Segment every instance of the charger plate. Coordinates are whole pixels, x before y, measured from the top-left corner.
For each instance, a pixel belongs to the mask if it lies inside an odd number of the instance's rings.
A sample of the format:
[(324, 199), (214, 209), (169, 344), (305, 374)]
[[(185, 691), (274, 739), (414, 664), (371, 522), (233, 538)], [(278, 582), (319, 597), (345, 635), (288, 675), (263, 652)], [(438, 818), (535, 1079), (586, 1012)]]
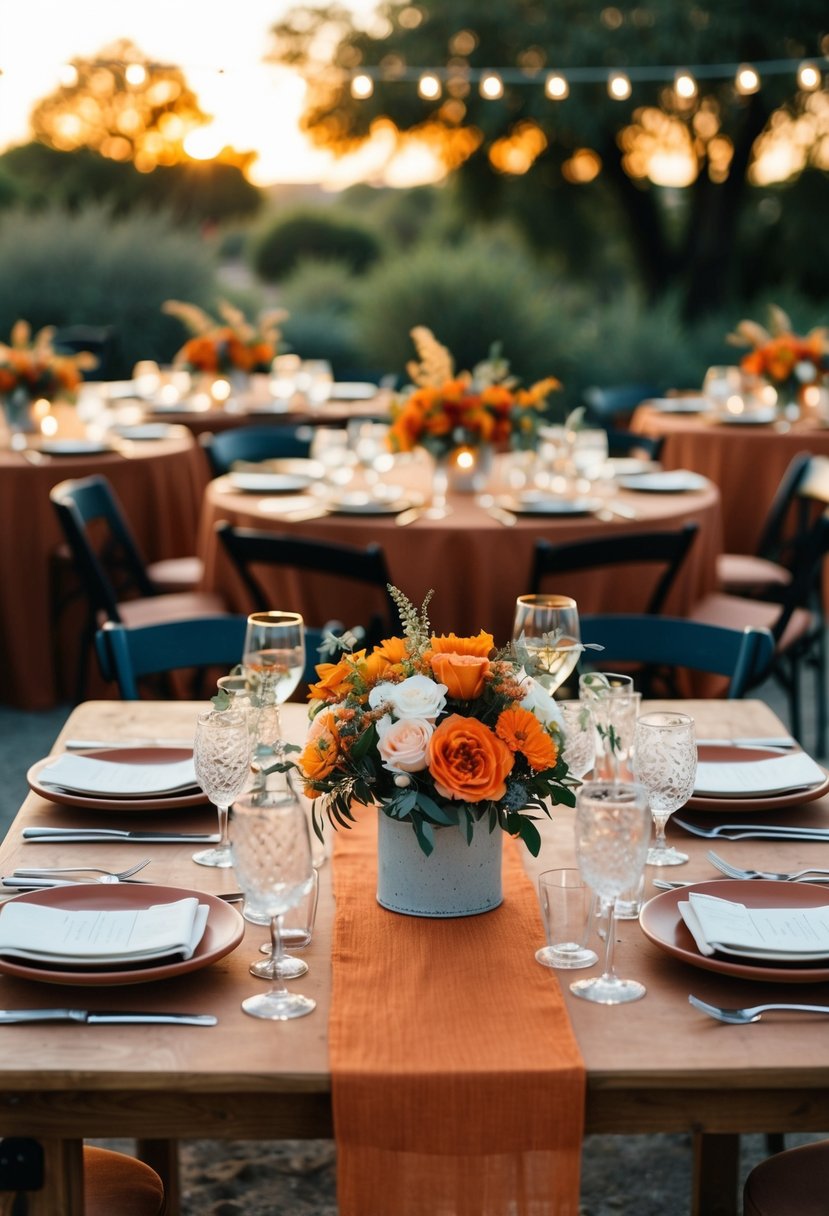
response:
[[(707, 812), (735, 814), (762, 811), (773, 813), (780, 809), (802, 805), (821, 797), (829, 791), (829, 773), (825, 773), (824, 781), (812, 787), (800, 787), (774, 794), (740, 797), (722, 797), (693, 794), (684, 805), (684, 809)], [(779, 757), (782, 752), (772, 749), (700, 744), (697, 757), (704, 762), (751, 763)]]
[(67, 969), (0, 957), (0, 974), (57, 985), (114, 986), (143, 983), (170, 978), (201, 969), (225, 956), (238, 946), (244, 935), (244, 919), (231, 905), (217, 897), (198, 891), (158, 885), (104, 884), (85, 884), (48, 888), (21, 894), (3, 904), (26, 902), (64, 910), (137, 910), (161, 903), (171, 903), (184, 898), (195, 897), (209, 908), (207, 923), (202, 939), (191, 958), (162, 963), (127, 965), (104, 969), (82, 968)]
[[(40, 772), (60, 758), (58, 753), (36, 762), (27, 773), (27, 781), (31, 790), (52, 803), (79, 808), (109, 812), (136, 812), (158, 810), (174, 810), (205, 806), (209, 801), (201, 790), (190, 790), (180, 794), (170, 794), (153, 797), (138, 797), (114, 794), (99, 796), (78, 793), (49, 785), (40, 781)], [(114, 763), (154, 764), (181, 761), (192, 757), (192, 749), (127, 747), (120, 749), (92, 750), (76, 753), (93, 758), (110, 760)]]
[(689, 891), (693, 891), (741, 903), (748, 907), (806, 908), (829, 905), (829, 891), (824, 887), (814, 884), (775, 881), (722, 879), (696, 884), (692, 886), (659, 894), (645, 904), (640, 913), (640, 924), (645, 936), (666, 953), (695, 967), (749, 980), (783, 983), (815, 983), (829, 981), (829, 959), (822, 963), (765, 963), (744, 961), (732, 956), (706, 956), (700, 952), (679, 911), (678, 904), (687, 900)]

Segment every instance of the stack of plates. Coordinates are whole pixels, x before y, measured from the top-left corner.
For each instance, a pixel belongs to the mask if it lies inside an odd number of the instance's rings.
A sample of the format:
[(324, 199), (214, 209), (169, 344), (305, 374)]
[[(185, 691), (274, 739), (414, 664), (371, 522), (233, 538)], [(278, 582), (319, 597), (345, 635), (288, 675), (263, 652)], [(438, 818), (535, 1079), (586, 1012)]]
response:
[(498, 499), (497, 505), (517, 514), (548, 516), (582, 516), (592, 514), (602, 508), (602, 499), (587, 497), (565, 497), (539, 490), (526, 490), (514, 496), (504, 496)]
[(112, 812), (114, 803), (119, 812), (178, 809), (204, 805), (206, 799), (196, 782), (191, 749), (148, 747), (128, 747), (50, 756), (34, 764), (26, 775), (30, 788), (44, 798), (58, 804)]

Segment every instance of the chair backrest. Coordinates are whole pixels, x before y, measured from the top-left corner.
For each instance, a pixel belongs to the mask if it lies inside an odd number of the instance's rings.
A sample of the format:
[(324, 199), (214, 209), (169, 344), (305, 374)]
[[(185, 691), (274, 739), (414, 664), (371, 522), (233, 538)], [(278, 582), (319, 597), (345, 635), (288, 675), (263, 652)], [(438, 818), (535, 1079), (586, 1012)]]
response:
[(608, 445), (608, 453), (610, 457), (641, 456), (647, 460), (659, 461), (664, 444), (664, 436), (655, 437), (642, 435), (623, 429), (612, 427), (607, 427)]
[(774, 655), (774, 642), (770, 630), (753, 628), (737, 629), (678, 618), (643, 614), (587, 614), (580, 620), (582, 643), (600, 644), (604, 648), (590, 664), (604, 668), (615, 662), (631, 662), (659, 668), (681, 668), (729, 677), (727, 696), (731, 699), (742, 697), (746, 690), (761, 680), (769, 669)]
[(659, 395), (659, 387), (650, 383), (633, 383), (610, 386), (591, 386), (584, 390), (583, 397), (590, 420), (602, 425), (613, 425), (618, 421), (627, 420), (642, 400)]
[[(272, 598), (252, 567), (262, 565), (307, 572), (316, 572), (348, 582), (376, 588), (379, 608), (370, 621), (361, 622), (366, 629), (366, 642), (373, 643), (393, 632), (397, 614), (387, 587), (391, 581), (382, 547), (374, 543), (364, 549), (354, 546), (307, 539), (294, 536), (235, 527), (224, 520), (216, 524), (216, 533), (246, 586), (256, 610), (265, 611), (272, 607)], [(337, 608), (337, 616), (345, 615)]]
[(105, 476), (96, 475), (62, 482), (50, 490), (50, 498), (79, 573), (95, 610), (104, 614), (108, 620), (120, 621), (117, 602), (136, 592), (142, 596), (153, 596), (157, 593), (147, 574), (143, 558), (113, 489)]
[(309, 426), (288, 426), (280, 424), (258, 426), (240, 427), (216, 433), (206, 432), (199, 437), (205, 451), (214, 477), (223, 476), (238, 462), (259, 462), (267, 459), (309, 457), (313, 431)]
[(829, 550), (829, 509), (825, 509), (799, 536), (793, 545), (788, 564), (792, 575), (790, 583), (782, 588), (776, 601), (782, 603), (782, 610), (772, 626), (772, 634), (777, 642), (781, 639), (794, 613), (800, 609), (806, 609), (814, 613), (821, 629), (824, 614), (822, 589), (824, 560)]
[(543, 579), (573, 572), (624, 564), (633, 565), (652, 564), (661, 565), (665, 568), (644, 608), (647, 613), (659, 613), (697, 533), (699, 525), (690, 521), (677, 531), (659, 531), (648, 533), (624, 533), (582, 541), (555, 545), (543, 540), (536, 541), (530, 587), (532, 593), (542, 592)]

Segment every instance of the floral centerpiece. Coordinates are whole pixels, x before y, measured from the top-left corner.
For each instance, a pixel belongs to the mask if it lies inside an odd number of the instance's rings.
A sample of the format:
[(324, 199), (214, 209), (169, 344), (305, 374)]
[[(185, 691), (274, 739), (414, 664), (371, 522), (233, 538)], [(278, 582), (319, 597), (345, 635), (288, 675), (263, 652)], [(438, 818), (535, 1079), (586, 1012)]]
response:
[(437, 458), (448, 456), (454, 449), (488, 444), (533, 449), (539, 426), (549, 420), (545, 416), (549, 394), (561, 387), (558, 380), (550, 376), (523, 390), (510, 374), (508, 362), (502, 358), (497, 343), (488, 358), (470, 371), (456, 373), (452, 356), (427, 327), (419, 326), (410, 331), (419, 359), (408, 364), (407, 370), (412, 383), (399, 400), (393, 403), (389, 443), (394, 452), (407, 452), (421, 445)]
[(69, 355), (58, 354), (54, 349), (54, 327), (43, 328), (32, 337), (31, 326), (24, 320), (18, 320), (12, 328), (9, 345), (0, 343), (0, 401), (11, 429), (21, 429), (27, 424), (31, 402), (40, 399), (51, 401), (61, 398), (71, 400), (83, 379), (83, 372), (97, 366), (97, 358), (88, 351)]
[(553, 697), (507, 651), (493, 654), (493, 636), (483, 631), (474, 637), (432, 634), (426, 614), (431, 592), (418, 612), (397, 588), (389, 588), (400, 611), (404, 633), (386, 640), (369, 652), (361, 650), (317, 667), (319, 681), (309, 688), (311, 725), (305, 746), (296, 762), (307, 794), (313, 798), (313, 827), (321, 839), (326, 816), (336, 826), (348, 827), (354, 821), (356, 804), (377, 806), (381, 825), (390, 823), (406, 833), (416, 856), (426, 857), (428, 872), (444, 838), (465, 852), (484, 838), (496, 838), (500, 880), (500, 841), (504, 832), (521, 839), (535, 856), (542, 841), (534, 820), (550, 813), (550, 804), (574, 805), (576, 780), (570, 777), (562, 753), (560, 717)]
[(179, 318), (193, 335), (178, 352), (174, 358), (175, 365), (189, 371), (221, 375), (240, 373), (267, 372), (278, 350), (281, 337), (279, 326), (288, 314), (283, 310), (272, 310), (262, 313), (255, 324), (249, 321), (240, 310), (223, 300), (218, 305), (219, 319), (215, 318), (196, 305), (176, 300), (168, 300), (163, 306), (163, 312)]
[(829, 328), (814, 328), (804, 337), (794, 334), (789, 316), (779, 307), (772, 305), (769, 310), (769, 328), (751, 320), (742, 320), (727, 340), (733, 345), (752, 346), (752, 350), (742, 358), (740, 366), (746, 374), (759, 377), (776, 388), (780, 403), (796, 402), (803, 387), (821, 382), (829, 372)]

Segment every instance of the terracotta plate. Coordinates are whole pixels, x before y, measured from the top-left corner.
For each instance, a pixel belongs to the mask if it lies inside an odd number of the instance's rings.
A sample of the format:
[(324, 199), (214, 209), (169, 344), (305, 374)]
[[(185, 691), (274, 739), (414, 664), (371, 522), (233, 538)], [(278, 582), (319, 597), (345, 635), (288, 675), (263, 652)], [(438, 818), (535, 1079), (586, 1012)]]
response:
[[(801, 805), (821, 797), (829, 791), (829, 772), (817, 786), (779, 793), (744, 797), (717, 797), (694, 795), (686, 802), (684, 809), (710, 812), (736, 814), (747, 812), (768, 811), (772, 813), (779, 809)], [(703, 745), (698, 748), (698, 757), (705, 762), (725, 761), (731, 763), (752, 763), (778, 757), (783, 753), (772, 749)]]
[[(156, 797), (135, 797), (127, 795), (109, 794), (103, 797), (82, 794), (54, 788), (39, 781), (39, 773), (57, 760), (58, 755), (52, 755), (39, 761), (30, 768), (27, 774), (27, 780), (31, 789), (45, 799), (53, 803), (92, 810), (126, 812), (154, 810), (175, 810), (205, 806), (208, 801), (201, 790), (189, 790), (182, 794), (169, 794)], [(114, 762), (144, 764), (182, 761), (192, 756), (192, 749), (158, 748), (103, 749), (80, 752), (76, 754), (110, 760)]]
[(822, 963), (773, 963), (746, 962), (733, 957), (707, 956), (700, 953), (678, 910), (678, 902), (685, 901), (690, 890), (743, 903), (749, 907), (772, 907), (789, 908), (823, 906), (829, 904), (829, 891), (818, 885), (775, 881), (722, 879), (659, 894), (644, 905), (640, 914), (640, 924), (644, 933), (654, 944), (667, 953), (693, 966), (745, 979), (768, 982), (803, 983), (823, 982), (829, 980), (829, 960)]
[(25, 979), (60, 985), (111, 986), (143, 983), (170, 978), (203, 968), (231, 952), (243, 939), (245, 922), (239, 913), (225, 901), (203, 892), (165, 886), (120, 884), (106, 885), (85, 884), (50, 888), (20, 894), (7, 902), (26, 902), (67, 910), (133, 910), (194, 896), (209, 907), (208, 920), (202, 940), (190, 959), (113, 969), (62, 969), (0, 957), (0, 973)]

